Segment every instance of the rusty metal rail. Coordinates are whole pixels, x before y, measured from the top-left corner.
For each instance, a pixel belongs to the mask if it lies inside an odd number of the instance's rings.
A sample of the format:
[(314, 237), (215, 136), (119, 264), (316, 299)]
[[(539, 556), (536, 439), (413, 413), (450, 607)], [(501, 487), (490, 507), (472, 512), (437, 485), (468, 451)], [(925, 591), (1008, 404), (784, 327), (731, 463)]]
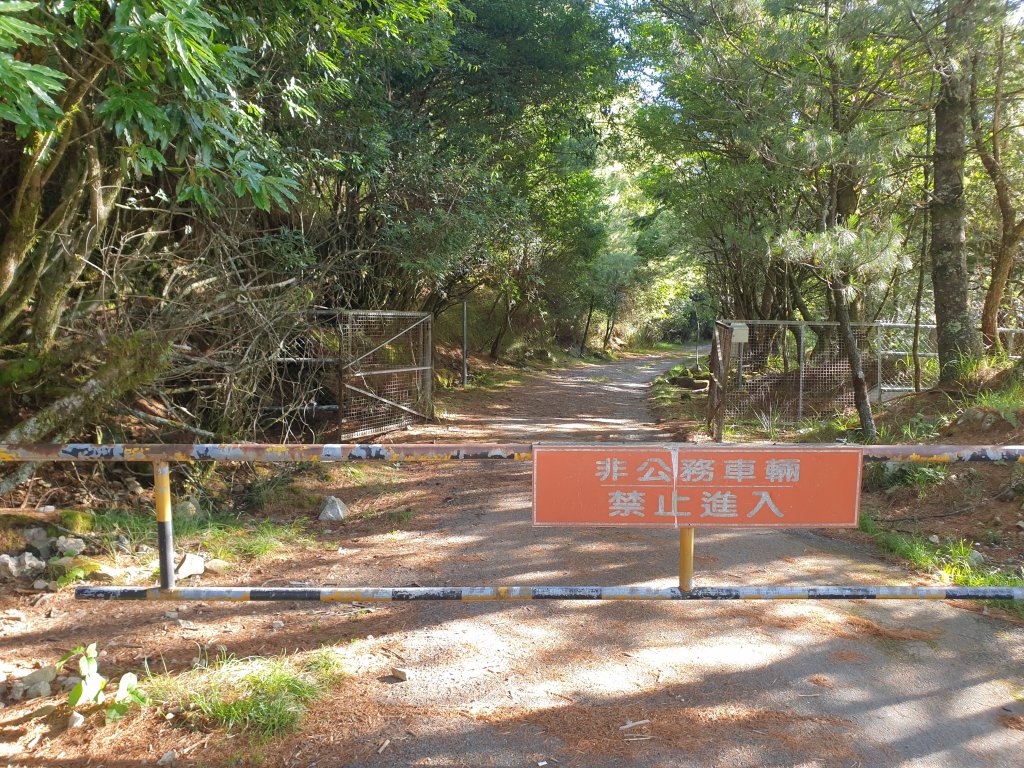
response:
[[(154, 469), (154, 499), (159, 549), (159, 588), (111, 586), (77, 588), (77, 599), (196, 600), (307, 600), (345, 602), (429, 600), (735, 600), (784, 599), (963, 599), (1024, 600), (1024, 587), (947, 587), (943, 588), (864, 586), (751, 587), (683, 588), (510, 586), (498, 587), (356, 588), (268, 588), (222, 587), (177, 588), (175, 584), (172, 509), (169, 470), (170, 462), (354, 462), (529, 461), (532, 457), (534, 444), (469, 443), (465, 444), (318, 444), (290, 445), (242, 444), (104, 444), (0, 444), (0, 462), (150, 462)], [(863, 460), (932, 463), (971, 462), (1011, 462), (1024, 464), (1024, 446), (917, 445), (913, 446), (865, 446)], [(681, 532), (689, 535), (688, 548), (681, 537), (681, 562), (687, 548), (690, 553), (690, 577), (681, 582), (684, 587), (692, 582), (692, 527)], [(729, 446), (718, 443), (698, 447), (711, 452)], [(660, 444), (663, 448), (684, 444)]]

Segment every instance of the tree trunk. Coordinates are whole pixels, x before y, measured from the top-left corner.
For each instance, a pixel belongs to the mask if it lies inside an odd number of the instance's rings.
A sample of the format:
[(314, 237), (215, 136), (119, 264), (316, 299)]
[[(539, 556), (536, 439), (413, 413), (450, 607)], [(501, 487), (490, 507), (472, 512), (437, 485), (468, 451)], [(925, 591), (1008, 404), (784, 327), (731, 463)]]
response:
[(855, 404), (860, 419), (861, 427), (866, 442), (874, 442), (877, 438), (877, 431), (874, 424), (870, 401), (858, 343), (853, 333), (845, 293), (850, 278), (843, 276), (832, 290), (839, 323), (840, 332), (843, 338), (848, 360), (851, 370)]
[(936, 316), (940, 382), (949, 383), (957, 379), (965, 362), (980, 355), (980, 336), (970, 316), (968, 297), (968, 274), (964, 251), (966, 209), (963, 183), (967, 116), (969, 109), (969, 87), (962, 68), (966, 62), (962, 50), (973, 29), (973, 0), (946, 5), (944, 61), (939, 66), (939, 93), (934, 110), (933, 191), (931, 205), (931, 245), (932, 277)]
[(582, 338), (580, 343), (579, 354), (580, 358), (584, 355), (589, 334), (595, 303), (593, 298), (591, 298), (586, 322)]

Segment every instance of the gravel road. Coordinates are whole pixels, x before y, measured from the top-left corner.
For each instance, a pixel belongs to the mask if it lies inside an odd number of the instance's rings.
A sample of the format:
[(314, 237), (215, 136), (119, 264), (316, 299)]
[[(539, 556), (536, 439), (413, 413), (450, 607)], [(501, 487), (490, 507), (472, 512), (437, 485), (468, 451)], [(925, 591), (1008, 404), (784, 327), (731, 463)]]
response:
[[(390, 708), (420, 712), (421, 721), (408, 737), (359, 765), (576, 766), (1021, 766), (1024, 732), (1014, 729), (1024, 711), (1024, 628), (942, 603), (856, 601), (833, 603), (548, 603), (426, 604), (408, 607), (407, 629), (389, 636), (388, 647), (410, 671), (410, 681), (385, 686), (378, 695)], [(671, 586), (676, 582), (677, 554), (675, 532), (531, 528), (530, 467), (464, 465), (424, 469), (453, 501), (443, 526), (416, 535), (416, 547), (442, 556), (416, 584), (585, 584)], [(457, 415), (458, 433), (431, 428), (405, 439), (491, 440), (658, 440), (658, 426), (649, 423), (645, 402), (648, 381), (675, 361), (664, 358), (636, 358), (538, 377)], [(697, 579), (703, 585), (910, 583), (915, 578), (863, 549), (801, 531), (697, 531)], [(465, 709), (472, 717), (431, 716)]]

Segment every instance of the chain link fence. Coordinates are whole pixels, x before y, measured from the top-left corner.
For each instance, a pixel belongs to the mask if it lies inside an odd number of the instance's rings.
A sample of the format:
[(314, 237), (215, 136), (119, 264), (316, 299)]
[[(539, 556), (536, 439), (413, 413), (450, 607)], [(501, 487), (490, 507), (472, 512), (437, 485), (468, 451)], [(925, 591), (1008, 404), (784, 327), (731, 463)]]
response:
[[(711, 360), (712, 376), (708, 421), (719, 433), (725, 420), (769, 419), (775, 423), (795, 423), (807, 418), (817, 418), (855, 407), (851, 374), (846, 345), (837, 322), (727, 320), (716, 322)], [(930, 388), (938, 382), (938, 358), (935, 325), (921, 325), (916, 333), (913, 323), (852, 323), (852, 329), (861, 357), (871, 402), (882, 403), (907, 393)], [(1017, 360), (1024, 349), (1024, 329), (1000, 329), (1001, 340), (1010, 357)]]

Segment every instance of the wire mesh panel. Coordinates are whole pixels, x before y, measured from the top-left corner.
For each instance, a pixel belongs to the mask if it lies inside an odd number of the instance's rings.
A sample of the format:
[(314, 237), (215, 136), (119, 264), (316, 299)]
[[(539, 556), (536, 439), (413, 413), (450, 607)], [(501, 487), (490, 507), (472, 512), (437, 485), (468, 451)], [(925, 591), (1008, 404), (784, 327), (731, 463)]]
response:
[(386, 432), (428, 419), (432, 410), (432, 366), (431, 315), (427, 313), (372, 311), (349, 311), (338, 314), (338, 328), (341, 350), (339, 369), (339, 384), (341, 395), (340, 439), (351, 440)]
[[(855, 407), (847, 343), (837, 322), (727, 320), (716, 322), (712, 360), (713, 387), (709, 401), (709, 424), (720, 430), (725, 421), (755, 420), (770, 423), (794, 423), (806, 418), (818, 418)], [(931, 388), (939, 381), (936, 326), (893, 323), (853, 323), (850, 331), (858, 348), (871, 402), (882, 403), (910, 392)], [(999, 329), (1000, 340), (1007, 355), (1018, 360), (1024, 352), (1024, 329)]]

